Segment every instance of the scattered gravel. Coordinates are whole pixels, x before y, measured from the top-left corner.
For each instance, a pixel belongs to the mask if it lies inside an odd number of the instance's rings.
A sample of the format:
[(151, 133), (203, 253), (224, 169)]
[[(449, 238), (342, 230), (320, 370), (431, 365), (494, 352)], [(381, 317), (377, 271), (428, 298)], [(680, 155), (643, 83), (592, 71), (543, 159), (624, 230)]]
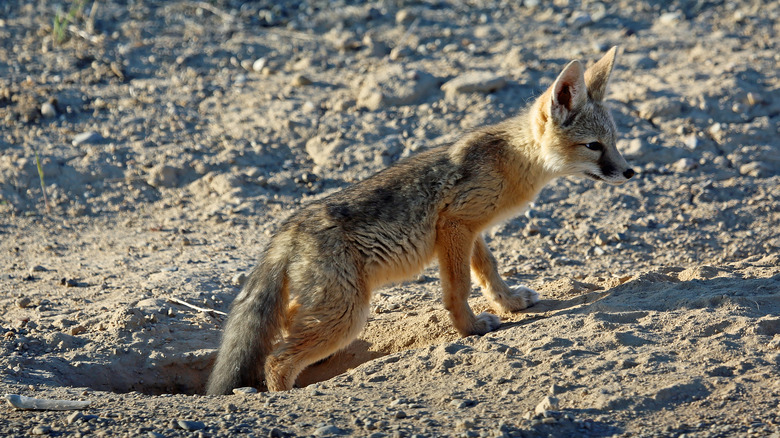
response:
[[(0, 417), (0, 436), (374, 436), (634, 436), (677, 437), (776, 436), (780, 421), (777, 372), (780, 366), (780, 235), (780, 188), (777, 2), (721, 1), (628, 2), (541, 1), (407, 2), (162, 2), (88, 2), (73, 16), (61, 42), (51, 26), (71, 6), (13, 0), (0, 3), (0, 379), (2, 393), (93, 402), (83, 411), (60, 412), (5, 410)], [(629, 183), (616, 187), (576, 178), (551, 182), (527, 212), (491, 229), (485, 236), (508, 283), (538, 289), (543, 301), (526, 311), (502, 316), (502, 330), (480, 337), (458, 338), (441, 304), (438, 270), (432, 266), (412, 281), (376, 290), (369, 321), (355, 344), (303, 372), (296, 390), (273, 395), (244, 388), (229, 396), (201, 397), (225, 320), (223, 316), (280, 221), (304, 203), (333, 192), (431, 146), (453, 141), (461, 132), (514, 115), (549, 86), (569, 59), (592, 63), (614, 44), (622, 47), (607, 95), (619, 133), (618, 146), (638, 173)], [(492, 309), (475, 289), (470, 301), (477, 313)], [(39, 155), (46, 197), (44, 201), (35, 152)]]

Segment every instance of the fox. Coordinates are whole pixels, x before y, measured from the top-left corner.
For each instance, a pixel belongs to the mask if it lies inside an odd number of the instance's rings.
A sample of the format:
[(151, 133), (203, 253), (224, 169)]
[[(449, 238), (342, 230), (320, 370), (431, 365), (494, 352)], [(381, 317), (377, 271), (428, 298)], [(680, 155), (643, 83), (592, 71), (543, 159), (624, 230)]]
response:
[(405, 280), (421, 272), (435, 258), (438, 262), (443, 303), (456, 330), (462, 336), (481, 335), (500, 328), (500, 317), (488, 312), (475, 314), (468, 303), (472, 272), (493, 310), (516, 313), (540, 301), (539, 293), (525, 286), (510, 287), (499, 275), (497, 264), (482, 235), (487, 228), (520, 213), (552, 179), (565, 176), (579, 176), (616, 185), (625, 183), (636, 174), (616, 148), (617, 129), (604, 100), (618, 50), (613, 47), (588, 70), (576, 59), (566, 65), (549, 88), (515, 116), (493, 125), (470, 130), (452, 143), (430, 149), (404, 159), (366, 179), (322, 199), (311, 202), (282, 222), (231, 305), (214, 366), (206, 386), (207, 395), (229, 394), (234, 388), (248, 386), (275, 391), (292, 390), (300, 371), (348, 346), (361, 332), (369, 317), (372, 291), (383, 284)]

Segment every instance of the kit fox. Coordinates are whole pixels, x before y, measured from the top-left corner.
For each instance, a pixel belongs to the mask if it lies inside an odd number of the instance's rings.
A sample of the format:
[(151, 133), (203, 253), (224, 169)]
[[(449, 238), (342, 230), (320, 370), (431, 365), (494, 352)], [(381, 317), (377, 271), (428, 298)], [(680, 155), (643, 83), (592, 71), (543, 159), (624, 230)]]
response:
[(470, 131), (452, 144), (438, 147), (403, 160), (365, 180), (321, 200), (312, 202), (283, 222), (232, 305), (213, 372), (206, 388), (209, 394), (228, 394), (234, 387), (262, 385), (263, 378), (269, 391), (290, 390), (302, 369), (347, 346), (358, 335), (367, 321), (372, 290), (387, 282), (402, 280), (420, 272), (434, 257), (438, 258), (444, 303), (455, 329), (463, 336), (482, 334), (499, 328), (499, 317), (486, 312), (475, 316), (467, 301), (473, 271), (491, 305), (500, 310), (510, 312), (527, 308), (540, 300), (537, 292), (525, 287), (510, 287), (500, 278), (495, 261), (480, 233), (483, 229), (515, 214), (532, 200), (547, 182), (558, 176), (579, 175), (619, 185), (635, 175), (616, 148), (616, 127), (603, 101), (617, 51), (613, 48), (586, 72), (579, 61), (570, 62), (546, 91), (519, 115), (500, 123)]

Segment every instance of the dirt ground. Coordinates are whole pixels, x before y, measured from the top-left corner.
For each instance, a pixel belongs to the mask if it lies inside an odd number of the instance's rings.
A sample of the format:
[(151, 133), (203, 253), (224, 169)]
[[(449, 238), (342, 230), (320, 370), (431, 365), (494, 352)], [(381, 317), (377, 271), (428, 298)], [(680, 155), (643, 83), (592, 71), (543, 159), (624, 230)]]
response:
[[(181, 1), (6, 1), (0, 3), (0, 358), (0, 393), (92, 402), (81, 411), (28, 411), (2, 407), (0, 435), (107, 436), (468, 436), (628, 436), (679, 437), (780, 436), (780, 3), (757, 1), (452, 1), (297, 2)], [(618, 146), (639, 175), (620, 187), (571, 178), (553, 181), (526, 213), (490, 230), (486, 237), (509, 284), (526, 284), (542, 293), (542, 302), (525, 311), (503, 316), (500, 330), (481, 337), (458, 338), (441, 304), (436, 265), (415, 279), (377, 290), (367, 328), (348, 349), (305, 371), (292, 392), (201, 396), (230, 303), (278, 223), (307, 201), (327, 195), (420, 150), (455, 139), (461, 132), (511, 116), (541, 93), (571, 58), (591, 64), (613, 45), (621, 46), (608, 97), (621, 137)], [(475, 287), (471, 306), (480, 311), (490, 308)]]

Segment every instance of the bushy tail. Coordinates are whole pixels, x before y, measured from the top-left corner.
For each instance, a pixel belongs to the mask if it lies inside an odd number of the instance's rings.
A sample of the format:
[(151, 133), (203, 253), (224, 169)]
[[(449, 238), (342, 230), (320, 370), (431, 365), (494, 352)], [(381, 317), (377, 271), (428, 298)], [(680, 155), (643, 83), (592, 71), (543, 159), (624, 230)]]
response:
[(206, 390), (208, 395), (229, 394), (234, 388), (247, 386), (258, 387), (262, 381), (265, 360), (272, 347), (281, 327), (287, 302), (287, 296), (283, 292), (287, 262), (285, 258), (270, 261), (268, 256), (257, 266), (247, 280), (243, 290), (232, 304), (213, 371), (209, 379)]

